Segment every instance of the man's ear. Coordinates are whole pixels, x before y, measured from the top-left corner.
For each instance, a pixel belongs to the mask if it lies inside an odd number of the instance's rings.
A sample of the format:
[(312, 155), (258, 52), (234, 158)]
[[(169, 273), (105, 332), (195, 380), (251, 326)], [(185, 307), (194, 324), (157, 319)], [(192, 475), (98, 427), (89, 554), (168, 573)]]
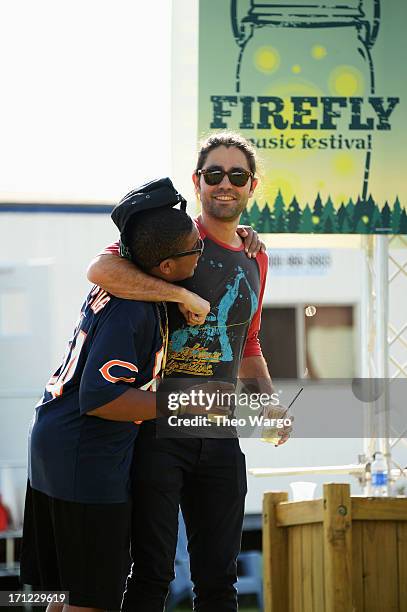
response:
[(174, 270), (175, 264), (174, 260), (170, 258), (168, 258), (159, 263), (159, 267), (160, 271), (163, 275), (168, 276), (172, 274)]
[(252, 178), (251, 181), (251, 186), (249, 194), (249, 196), (250, 198), (253, 194), (256, 188), (258, 183), (258, 179), (256, 178)]

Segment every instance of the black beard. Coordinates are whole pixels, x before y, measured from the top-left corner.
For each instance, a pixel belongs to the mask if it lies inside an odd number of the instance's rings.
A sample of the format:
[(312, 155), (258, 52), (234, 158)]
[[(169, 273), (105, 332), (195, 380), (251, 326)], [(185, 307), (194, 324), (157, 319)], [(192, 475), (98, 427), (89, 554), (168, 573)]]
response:
[(233, 207), (228, 209), (226, 205), (223, 209), (222, 205), (216, 204), (215, 205), (212, 201), (204, 206), (204, 211), (212, 217), (217, 219), (221, 221), (233, 221), (239, 219), (246, 207), (247, 203), (241, 202), (237, 202)]

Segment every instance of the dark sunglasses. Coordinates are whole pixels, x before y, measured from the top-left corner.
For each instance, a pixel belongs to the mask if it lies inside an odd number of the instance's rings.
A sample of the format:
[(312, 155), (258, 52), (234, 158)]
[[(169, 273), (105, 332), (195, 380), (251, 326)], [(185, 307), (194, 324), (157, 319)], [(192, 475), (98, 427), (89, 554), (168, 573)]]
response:
[(212, 187), (221, 183), (226, 174), (231, 184), (237, 187), (241, 187), (245, 186), (250, 178), (254, 178), (254, 174), (242, 168), (232, 168), (231, 170), (227, 171), (220, 167), (212, 167), (210, 168), (196, 171), (198, 176), (203, 176), (206, 183)]
[(190, 250), (173, 254), (166, 257), (159, 261), (156, 265), (158, 265), (163, 261), (166, 259), (182, 257), (192, 255), (199, 254), (197, 255), (201, 256), (204, 249), (204, 241), (200, 238), (199, 238), (194, 246), (194, 248)]

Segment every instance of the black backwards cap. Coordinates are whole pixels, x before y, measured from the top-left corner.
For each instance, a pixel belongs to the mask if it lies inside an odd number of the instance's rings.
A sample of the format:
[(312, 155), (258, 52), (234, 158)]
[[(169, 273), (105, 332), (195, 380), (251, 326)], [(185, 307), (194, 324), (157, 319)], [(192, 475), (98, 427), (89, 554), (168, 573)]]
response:
[(180, 193), (176, 191), (170, 178), (166, 177), (164, 178), (156, 179), (134, 189), (124, 196), (112, 211), (111, 218), (120, 231), (120, 254), (124, 257), (130, 258), (130, 254), (126, 242), (125, 233), (129, 220), (135, 215), (144, 211), (162, 208), (171, 208), (175, 206), (179, 203), (181, 210), (185, 211), (187, 202)]

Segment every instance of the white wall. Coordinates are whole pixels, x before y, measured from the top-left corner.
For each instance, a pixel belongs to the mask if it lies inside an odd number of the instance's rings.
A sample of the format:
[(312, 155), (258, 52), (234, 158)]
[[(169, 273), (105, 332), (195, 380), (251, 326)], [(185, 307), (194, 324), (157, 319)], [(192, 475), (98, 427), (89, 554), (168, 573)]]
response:
[[(86, 268), (91, 259), (108, 244), (117, 240), (118, 232), (107, 214), (7, 214), (0, 214), (0, 261), (25, 262), (38, 259), (51, 259), (50, 294), (53, 322), (50, 334), (52, 367), (59, 364), (67, 341), (77, 320), (82, 302), (91, 286), (86, 278)], [(45, 372), (47, 376), (50, 364), (46, 364)]]
[[(363, 253), (359, 249), (331, 248), (319, 248), (311, 247), (300, 249), (295, 244), (295, 238), (291, 237), (292, 248), (273, 249), (272, 253), (280, 251), (282, 255), (286, 257), (288, 253), (300, 254), (305, 260), (311, 254), (327, 253), (330, 259), (330, 264), (324, 269), (314, 271), (307, 266), (305, 275), (294, 270), (281, 275), (275, 272), (271, 261), (264, 298), (264, 305), (294, 304), (298, 303), (311, 304), (356, 304), (360, 302), (362, 289), (361, 282)], [(273, 240), (271, 236), (269, 241), (272, 245)]]

